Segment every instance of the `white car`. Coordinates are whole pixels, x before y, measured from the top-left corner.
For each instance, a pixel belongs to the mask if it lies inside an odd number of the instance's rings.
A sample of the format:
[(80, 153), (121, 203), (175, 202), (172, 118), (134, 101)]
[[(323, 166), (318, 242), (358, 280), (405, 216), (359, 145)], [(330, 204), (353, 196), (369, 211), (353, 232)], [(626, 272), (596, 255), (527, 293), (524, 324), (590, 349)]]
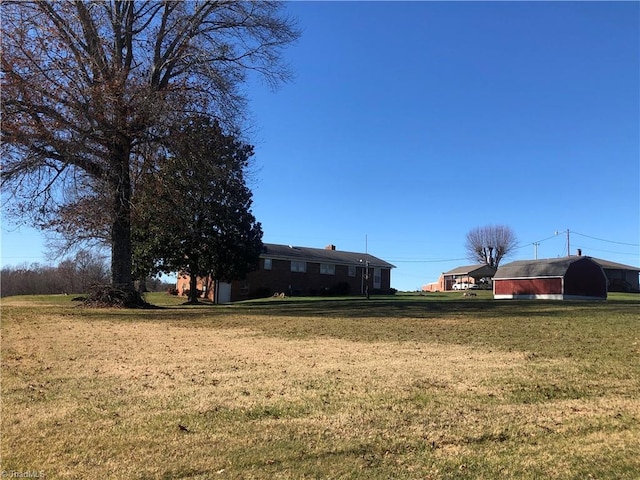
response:
[(462, 282), (458, 283), (455, 283), (452, 287), (453, 290), (464, 290), (469, 289), (471, 284), (467, 282)]

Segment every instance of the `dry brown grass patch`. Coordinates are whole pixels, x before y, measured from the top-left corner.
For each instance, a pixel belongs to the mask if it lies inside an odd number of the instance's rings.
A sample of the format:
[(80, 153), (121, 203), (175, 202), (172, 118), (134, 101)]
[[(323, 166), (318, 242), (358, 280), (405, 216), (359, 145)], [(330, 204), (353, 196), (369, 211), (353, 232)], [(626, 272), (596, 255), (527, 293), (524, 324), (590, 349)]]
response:
[[(620, 375), (588, 381), (580, 373), (585, 364), (570, 358), (540, 358), (529, 351), (441, 341), (354, 341), (333, 335), (292, 337), (267, 334), (270, 320), (281, 327), (286, 320), (245, 317), (220, 322), (203, 320), (194, 327), (145, 314), (143, 322), (105, 316), (89, 320), (81, 314), (43, 313), (33, 316), (11, 315), (2, 324), (3, 469), (14, 471), (43, 471), (51, 478), (312, 478), (316, 476), (343, 478), (490, 478), (499, 474), (506, 478), (572, 478), (583, 458), (590, 473), (593, 461), (614, 463), (618, 473), (640, 466), (627, 458), (639, 450), (631, 441), (640, 417), (639, 402), (629, 395), (635, 377)], [(461, 320), (446, 318), (428, 323), (431, 329), (459, 328)], [(611, 395), (588, 394), (591, 383), (600, 390), (615, 390)], [(381, 319), (360, 319), (363, 329)]]

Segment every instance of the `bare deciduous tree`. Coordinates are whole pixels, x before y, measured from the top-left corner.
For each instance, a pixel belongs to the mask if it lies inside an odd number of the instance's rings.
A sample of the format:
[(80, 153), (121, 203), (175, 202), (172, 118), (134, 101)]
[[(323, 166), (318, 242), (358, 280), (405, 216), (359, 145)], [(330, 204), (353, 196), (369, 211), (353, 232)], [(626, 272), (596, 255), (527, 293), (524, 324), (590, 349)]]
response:
[(0, 273), (2, 280), (0, 291), (2, 297), (14, 295), (53, 294), (65, 293), (69, 294), (80, 293), (87, 293), (93, 285), (102, 284), (108, 281), (109, 275), (108, 267), (105, 258), (96, 253), (86, 250), (79, 250), (75, 257), (65, 259), (59, 263), (57, 267), (37, 264), (25, 265), (15, 267), (5, 266)]
[(483, 263), (492, 267), (497, 268), (503, 258), (511, 254), (517, 245), (517, 239), (515, 234), (510, 227), (502, 225), (488, 225), (490, 226), (477, 227), (471, 230), (467, 233), (465, 246), (469, 259)]
[(2, 17), (2, 188), (12, 194), (11, 211), (20, 218), (28, 217), (39, 226), (50, 226), (56, 218), (92, 204), (104, 214), (94, 216), (99, 227), (108, 219), (106, 232), (111, 246), (111, 279), (113, 285), (132, 289), (131, 206), (133, 177), (144, 170), (145, 152), (153, 142), (162, 142), (171, 125), (188, 113), (206, 114), (229, 124), (240, 120), (245, 101), (238, 88), (250, 70), (257, 72), (274, 86), (289, 76), (281, 61), (281, 50), (299, 36), (292, 21), (281, 15), (281, 2), (199, 1), (40, 1), (5, 1), (0, 5)]

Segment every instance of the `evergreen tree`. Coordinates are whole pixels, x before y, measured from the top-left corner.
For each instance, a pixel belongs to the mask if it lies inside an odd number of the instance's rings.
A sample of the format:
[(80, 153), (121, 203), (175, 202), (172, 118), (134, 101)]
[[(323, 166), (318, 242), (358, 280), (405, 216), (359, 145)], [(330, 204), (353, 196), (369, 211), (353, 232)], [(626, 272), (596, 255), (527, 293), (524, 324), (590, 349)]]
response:
[(192, 117), (172, 133), (167, 158), (158, 165), (158, 175), (147, 177), (153, 180), (142, 187), (134, 216), (134, 265), (139, 276), (160, 272), (185, 272), (191, 279), (189, 302), (197, 302), (196, 278), (208, 276), (226, 282), (246, 277), (247, 273), (256, 267), (262, 248), (262, 229), (251, 212), (252, 194), (246, 183), (246, 174), (254, 148), (239, 141), (235, 135), (224, 133), (219, 123), (210, 121), (207, 117)]

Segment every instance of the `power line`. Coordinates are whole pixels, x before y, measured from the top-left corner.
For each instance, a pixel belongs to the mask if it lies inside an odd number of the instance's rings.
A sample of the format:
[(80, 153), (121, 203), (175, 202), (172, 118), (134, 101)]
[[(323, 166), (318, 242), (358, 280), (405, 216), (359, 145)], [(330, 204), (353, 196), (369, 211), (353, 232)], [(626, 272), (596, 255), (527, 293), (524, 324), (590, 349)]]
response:
[[(584, 234), (570, 230), (569, 232), (572, 234), (580, 235), (580, 236), (592, 239), (609, 243), (623, 245), (627, 246), (640, 247), (640, 244), (629, 243), (610, 240), (600, 238)], [(567, 233), (566, 232), (558, 232), (550, 236), (537, 241), (523, 244), (519, 244), (515, 249), (518, 250), (531, 246), (536, 246), (545, 241), (558, 237), (562, 233)], [(607, 252), (610, 253), (622, 253), (620, 252)]]
[(392, 259), (388, 260), (389, 262), (398, 263), (441, 263), (445, 262), (458, 261), (467, 260), (467, 258), (455, 258), (453, 259), (438, 259), (426, 260), (422, 259), (422, 260), (418, 259), (408, 260), (402, 260)]
[(520, 244), (514, 248), (517, 250), (531, 246), (532, 244), (533, 246), (538, 245), (543, 242), (549, 240), (558, 236), (557, 233), (546, 238), (532, 242), (521, 244)]
[(592, 239), (609, 243), (624, 245), (629, 246), (640, 247), (640, 244), (627, 243), (604, 239), (596, 237), (591, 236), (577, 232), (573, 231), (570, 232), (587, 238), (588, 238)]
[(543, 239), (539, 240), (536, 242), (533, 243), (540, 243), (549, 240), (558, 236), (558, 233), (554, 233), (554, 234), (550, 236)]
[(638, 256), (638, 252), (632, 253), (616, 251), (605, 250), (588, 247), (587, 247), (580, 245), (576, 245), (576, 247), (581, 249), (585, 251), (590, 251), (608, 253), (620, 255), (631, 256)]

